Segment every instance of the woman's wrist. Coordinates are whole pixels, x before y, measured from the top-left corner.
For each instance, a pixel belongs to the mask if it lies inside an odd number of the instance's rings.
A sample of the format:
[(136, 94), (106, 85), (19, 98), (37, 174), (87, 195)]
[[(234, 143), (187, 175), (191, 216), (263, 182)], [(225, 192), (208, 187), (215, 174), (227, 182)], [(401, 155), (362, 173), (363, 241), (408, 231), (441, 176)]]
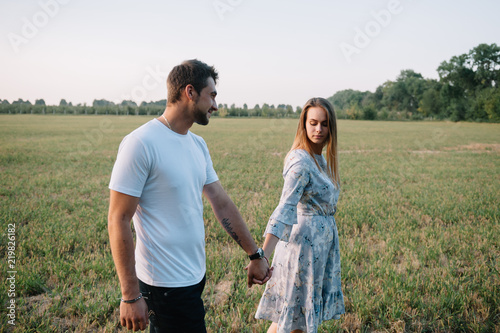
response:
[(274, 249), (269, 248), (271, 247), (266, 247), (264, 246), (263, 248), (264, 252), (264, 256), (268, 259), (270, 258)]

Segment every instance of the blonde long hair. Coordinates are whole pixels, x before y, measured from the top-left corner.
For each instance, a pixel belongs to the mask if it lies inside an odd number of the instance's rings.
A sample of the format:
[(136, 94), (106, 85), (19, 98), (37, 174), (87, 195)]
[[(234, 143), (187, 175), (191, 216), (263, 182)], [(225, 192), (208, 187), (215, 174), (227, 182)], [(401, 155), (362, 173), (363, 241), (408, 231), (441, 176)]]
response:
[(315, 158), (312, 147), (311, 142), (307, 136), (306, 127), (307, 114), (310, 107), (319, 107), (326, 111), (328, 123), (328, 137), (325, 139), (324, 146), (326, 145), (327, 174), (336, 186), (336, 187), (340, 189), (339, 163), (338, 160), (337, 137), (337, 129), (336, 118), (333, 106), (327, 99), (316, 97), (308, 100), (302, 110), (295, 138), (291, 150), (298, 149), (304, 149), (311, 155), (319, 168), (318, 163)]

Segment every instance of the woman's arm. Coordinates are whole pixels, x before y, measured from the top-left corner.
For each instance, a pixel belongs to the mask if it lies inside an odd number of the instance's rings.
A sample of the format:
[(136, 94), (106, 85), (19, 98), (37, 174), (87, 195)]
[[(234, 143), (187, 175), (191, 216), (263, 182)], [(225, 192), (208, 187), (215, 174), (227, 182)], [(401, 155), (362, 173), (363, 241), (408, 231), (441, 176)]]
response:
[(272, 234), (268, 233), (267, 232), (263, 247), (265, 257), (269, 259), (272, 254), (273, 253), (277, 243), (278, 243), (279, 239), (278, 237)]

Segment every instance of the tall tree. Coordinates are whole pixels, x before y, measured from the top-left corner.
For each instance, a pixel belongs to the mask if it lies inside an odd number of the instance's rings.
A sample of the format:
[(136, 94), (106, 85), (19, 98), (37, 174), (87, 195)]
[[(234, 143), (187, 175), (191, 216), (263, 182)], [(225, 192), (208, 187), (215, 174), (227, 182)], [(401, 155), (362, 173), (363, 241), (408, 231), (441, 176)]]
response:
[[(495, 44), (481, 44), (464, 54), (452, 57), (449, 61), (445, 61), (438, 67), (438, 71), (441, 81), (444, 85), (441, 94), (443, 100), (447, 106), (447, 113), (451, 116), (453, 120), (472, 119), (483, 119), (488, 114), (486, 111), (486, 105), (491, 105), (491, 101), (486, 103), (489, 99), (496, 100), (496, 90), (500, 89), (499, 85), (500, 81), (500, 47)], [(483, 91), (486, 89), (493, 89), (493, 91), (487, 93)], [(494, 106), (488, 110), (495, 110)]]
[(490, 45), (486, 44), (481, 44), (470, 51), (469, 55), (471, 59), (472, 69), (476, 75), (474, 76), (476, 85), (483, 88), (497, 87), (500, 82), (500, 47), (495, 44)]
[(391, 110), (415, 112), (419, 108), (419, 103), (425, 88), (425, 81), (420, 73), (417, 73), (409, 68), (408, 70), (402, 70), (395, 82), (387, 82), (385, 86), (384, 94), (386, 106), (387, 104)]
[(440, 94), (442, 86), (442, 84), (435, 80), (426, 80), (426, 86), (425, 90), (422, 95), (421, 99), (419, 103), (419, 107), (418, 111), (420, 111), (424, 117), (439, 117), (442, 110), (442, 102)]
[(471, 67), (471, 62), (467, 54), (463, 54), (461, 55), (452, 57), (449, 62), (445, 61), (441, 63), (437, 70), (442, 83), (447, 84), (453, 87), (462, 94), (467, 94), (474, 90), (475, 84), (474, 76), (474, 72)]

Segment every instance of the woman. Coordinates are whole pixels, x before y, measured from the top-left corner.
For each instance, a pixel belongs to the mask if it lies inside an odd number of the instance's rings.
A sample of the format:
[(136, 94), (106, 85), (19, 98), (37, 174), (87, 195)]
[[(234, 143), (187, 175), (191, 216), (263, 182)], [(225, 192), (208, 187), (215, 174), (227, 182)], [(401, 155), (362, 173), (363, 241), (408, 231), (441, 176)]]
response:
[[(312, 98), (304, 105), (293, 145), (286, 157), (283, 174), (284, 186), (279, 204), (271, 216), (265, 232), (264, 254), (267, 259), (275, 249), (273, 264), (273, 276), (267, 283), (255, 317), (273, 321), (267, 333), (316, 332), (322, 321), (339, 318), (345, 312), (343, 296), (341, 289), (341, 273), (338, 234), (334, 217), (340, 188), (340, 179), (338, 169), (337, 132), (335, 113), (332, 105), (324, 98)], [(326, 146), (326, 160), (321, 154)]]

